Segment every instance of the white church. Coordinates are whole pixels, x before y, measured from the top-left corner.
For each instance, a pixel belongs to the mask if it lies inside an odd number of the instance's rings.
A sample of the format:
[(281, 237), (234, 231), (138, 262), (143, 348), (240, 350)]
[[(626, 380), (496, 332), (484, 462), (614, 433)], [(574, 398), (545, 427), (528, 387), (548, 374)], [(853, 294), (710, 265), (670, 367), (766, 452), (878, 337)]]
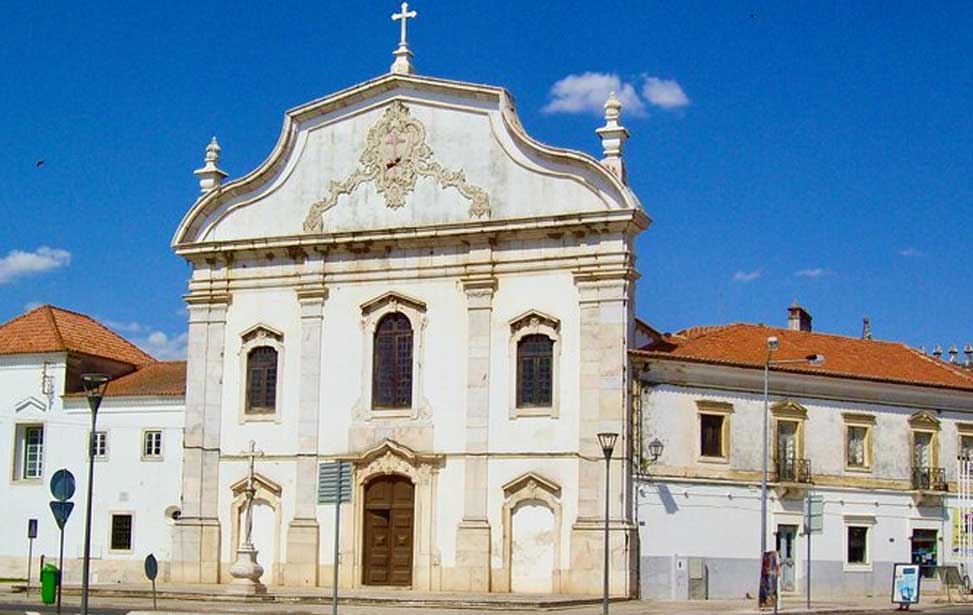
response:
[[(2, 575), (16, 575), (24, 560), (26, 519), (40, 517), (43, 536), (35, 547), (49, 557), (56, 551), (46, 481), (59, 466), (73, 469), (83, 495), (85, 400), (76, 394), (81, 371), (103, 371), (115, 377), (102, 413), (107, 452), (97, 465), (94, 581), (138, 578), (142, 557), (154, 551), (168, 581), (196, 583), (227, 583), (241, 537), (241, 511), (248, 482), (249, 442), (255, 443), (253, 538), (265, 585), (330, 586), (333, 567), (335, 504), (328, 501), (323, 476), (339, 460), (350, 468), (350, 498), (340, 506), (340, 586), (391, 585), (432, 591), (600, 593), (606, 466), (596, 433), (618, 433), (609, 494), (612, 594), (630, 595), (635, 585), (635, 527), (631, 521), (629, 348), (634, 347), (635, 238), (650, 222), (625, 180), (620, 103), (609, 99), (602, 128), (603, 159), (540, 144), (523, 131), (510, 94), (498, 87), (417, 76), (403, 37), (389, 73), (288, 111), (279, 141), (264, 163), (240, 179), (225, 182), (215, 139), (198, 174), (203, 191), (174, 233), (173, 250), (193, 267), (188, 289), (189, 337), (183, 394), (161, 396), (149, 371), (162, 371), (177, 381), (179, 367), (141, 356), (127, 360), (85, 345), (98, 323), (86, 321), (76, 343), (31, 348), (15, 331), (52, 313), (51, 338), (66, 338), (60, 320), (86, 318), (47, 306), (5, 325), (2, 374), (17, 385), (4, 391), (2, 428), (18, 448), (3, 460), (15, 503), (2, 532)], [(80, 521), (71, 521), (66, 575), (77, 569)]]
[[(96, 434), (92, 580), (96, 583), (139, 582), (145, 555), (157, 555), (165, 582), (227, 584), (245, 533), (247, 491), (253, 488), (252, 537), (266, 586), (330, 587), (337, 552), (339, 587), (396, 586), (425, 591), (600, 594), (607, 503), (612, 595), (698, 598), (703, 576), (716, 597), (755, 593), (758, 577), (756, 539), (737, 544), (700, 528), (722, 528), (728, 513), (754, 537), (754, 369), (760, 368), (766, 330), (742, 339), (659, 333), (635, 317), (635, 240), (650, 221), (626, 180), (619, 101), (606, 100), (600, 158), (538, 143), (523, 131), (510, 94), (502, 88), (415, 75), (402, 12), (402, 38), (389, 73), (288, 111), (279, 141), (261, 167), (228, 182), (215, 138), (197, 175), (202, 191), (176, 230), (171, 247), (191, 265), (187, 361), (160, 363), (87, 316), (47, 305), (0, 325), (0, 440), (13, 444), (0, 461), (6, 496), (0, 536), (0, 577), (23, 577), (27, 567), (27, 522), (36, 518), (41, 526), (32, 554), (55, 558), (59, 539), (49, 511), (48, 479), (59, 468), (69, 468), (79, 480), (76, 511), (66, 528), (65, 572), (68, 583), (79, 579), (89, 411), (79, 381), (83, 372), (111, 375)], [(894, 502), (904, 531), (936, 529), (941, 562), (952, 555), (946, 499), (956, 490), (955, 474), (929, 484), (959, 442), (961, 419), (972, 411), (973, 376), (962, 367), (914, 352), (905, 357), (929, 369), (873, 374), (861, 364), (861, 350), (883, 342), (856, 340), (861, 346), (836, 347), (826, 366), (782, 379), (774, 389), (779, 433), (789, 440), (773, 480), (777, 548), (791, 549), (794, 501), (819, 475), (842, 502), (865, 502), (838, 514), (827, 557), (839, 563), (829, 574), (884, 573), (887, 559), (909, 556), (886, 546), (884, 502)], [(919, 485), (909, 481), (910, 458), (881, 461), (906, 435), (889, 436), (896, 420), (925, 435)], [(840, 468), (798, 476), (793, 462), (814, 452), (841, 457), (845, 448), (857, 455)], [(596, 434), (618, 433), (606, 495), (605, 460)], [(820, 334), (799, 330), (784, 337), (784, 348), (814, 346)], [(339, 507), (332, 482), (337, 467), (348, 471)], [(852, 594), (879, 586), (871, 578), (841, 585)], [(841, 445), (836, 425), (848, 425), (855, 447)], [(645, 451), (651, 439), (665, 446), (653, 459)], [(830, 425), (827, 435), (815, 436), (818, 423)]]

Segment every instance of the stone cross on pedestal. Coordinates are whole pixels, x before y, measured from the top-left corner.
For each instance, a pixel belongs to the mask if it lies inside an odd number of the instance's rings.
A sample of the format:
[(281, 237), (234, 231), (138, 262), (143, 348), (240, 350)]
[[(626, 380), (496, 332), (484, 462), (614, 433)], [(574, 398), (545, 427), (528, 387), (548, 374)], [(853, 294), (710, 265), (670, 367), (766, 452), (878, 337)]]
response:
[(249, 595), (266, 594), (266, 587), (259, 581), (265, 569), (257, 562), (257, 552), (252, 543), (252, 512), (253, 500), (256, 492), (255, 483), (255, 458), (263, 455), (262, 451), (257, 451), (254, 440), (249, 442), (249, 450), (242, 453), (249, 460), (246, 486), (244, 492), (245, 497), (244, 508), (244, 526), (242, 530), (244, 538), (237, 551), (237, 560), (230, 569), (230, 573), (234, 578), (229, 587), (231, 593)]
[(413, 54), (409, 49), (407, 43), (407, 19), (417, 17), (417, 11), (408, 11), (408, 4), (404, 1), (401, 6), (401, 13), (393, 13), (391, 17), (392, 21), (401, 21), (400, 40), (399, 46), (393, 54), (396, 58), (391, 67), (391, 72), (401, 74), (413, 74), (414, 70), (411, 61)]

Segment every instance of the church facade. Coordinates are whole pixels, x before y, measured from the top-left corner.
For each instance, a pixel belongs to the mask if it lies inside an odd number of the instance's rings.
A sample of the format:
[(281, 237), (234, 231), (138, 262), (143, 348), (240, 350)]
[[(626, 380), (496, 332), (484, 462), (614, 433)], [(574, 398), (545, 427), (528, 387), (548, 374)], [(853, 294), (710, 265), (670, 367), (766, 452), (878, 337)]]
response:
[[(335, 551), (339, 552), (339, 586), (398, 585), (424, 590), (600, 593), (606, 480), (598, 432), (618, 433), (608, 493), (612, 594), (631, 595), (636, 583), (630, 476), (631, 423), (628, 350), (634, 337), (635, 238), (650, 222), (626, 183), (620, 149), (628, 133), (618, 123), (620, 105), (613, 99), (606, 104), (606, 125), (599, 130), (606, 159), (544, 146), (527, 136), (517, 118), (511, 96), (501, 88), (415, 76), (401, 46), (391, 73), (289, 111), (279, 142), (264, 164), (241, 179), (224, 183), (215, 140), (199, 175), (203, 192), (179, 226), (172, 247), (193, 266), (187, 298), (190, 313), (180, 517), (174, 525), (170, 579), (179, 582), (227, 582), (239, 542), (251, 440), (255, 453), (253, 533), (265, 583), (302, 586), (330, 585)], [(337, 463), (349, 473), (335, 550), (335, 506), (327, 476)]]

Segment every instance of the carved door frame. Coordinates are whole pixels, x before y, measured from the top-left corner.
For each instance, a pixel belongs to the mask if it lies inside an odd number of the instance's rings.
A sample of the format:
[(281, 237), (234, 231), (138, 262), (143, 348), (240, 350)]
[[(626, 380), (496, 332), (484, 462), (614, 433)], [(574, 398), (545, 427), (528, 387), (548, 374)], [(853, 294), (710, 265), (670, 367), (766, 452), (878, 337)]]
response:
[(372, 479), (385, 475), (397, 475), (411, 480), (414, 488), (412, 583), (411, 589), (433, 591), (441, 589), (438, 572), (440, 557), (435, 537), (436, 525), (436, 483), (443, 456), (419, 454), (393, 440), (387, 439), (377, 446), (361, 454), (354, 462), (355, 466), (353, 508), (352, 583), (352, 587), (365, 587), (363, 581), (365, 552), (364, 531), (365, 507), (365, 487)]

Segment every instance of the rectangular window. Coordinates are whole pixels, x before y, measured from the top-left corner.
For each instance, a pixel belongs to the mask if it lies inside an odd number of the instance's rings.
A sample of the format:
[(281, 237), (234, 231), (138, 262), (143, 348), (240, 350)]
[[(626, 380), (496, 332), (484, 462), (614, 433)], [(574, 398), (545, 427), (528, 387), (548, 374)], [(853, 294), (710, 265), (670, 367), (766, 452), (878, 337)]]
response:
[(849, 425), (847, 428), (847, 466), (854, 468), (865, 468), (868, 466), (866, 441), (868, 434), (868, 427), (861, 425)]
[(868, 530), (868, 526), (847, 526), (847, 554), (846, 563), (851, 564), (868, 564), (868, 550), (867, 546)]
[(966, 459), (970, 459), (973, 460), (973, 435), (960, 435), (960, 455)]
[(100, 432), (95, 432), (92, 437), (92, 445), (93, 457), (97, 459), (103, 459), (107, 458), (108, 446), (108, 436), (107, 432), (102, 431)]
[(725, 456), (723, 438), (723, 433), (725, 417), (721, 415), (709, 414), (700, 414), (700, 445), (701, 455), (705, 457), (716, 457), (721, 458)]
[(158, 430), (150, 430), (144, 432), (143, 451), (143, 458), (161, 458), (162, 454), (162, 431)]
[(932, 450), (932, 433), (926, 432), (918, 432), (913, 432), (913, 466), (916, 468), (928, 468), (934, 465)]
[(131, 514), (111, 514), (111, 550), (122, 551), (130, 551), (132, 548), (132, 540), (133, 518)]
[(42, 477), (43, 471), (43, 454), (44, 430), (42, 426), (29, 426), (24, 428), (23, 435), (23, 444), (22, 448), (23, 454), (21, 479), (38, 479)]

